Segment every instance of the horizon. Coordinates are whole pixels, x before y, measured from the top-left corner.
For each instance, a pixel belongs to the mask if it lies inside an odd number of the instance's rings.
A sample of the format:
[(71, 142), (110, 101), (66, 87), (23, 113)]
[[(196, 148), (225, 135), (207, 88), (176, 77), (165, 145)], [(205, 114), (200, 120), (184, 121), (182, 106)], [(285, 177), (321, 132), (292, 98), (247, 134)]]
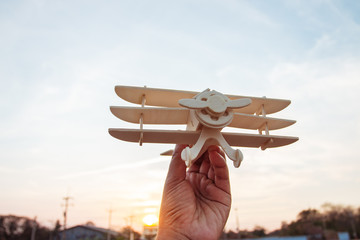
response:
[[(254, 225), (251, 229), (245, 228), (237, 230), (237, 225), (236, 228), (224, 228), (223, 232), (250, 232), (260, 228), (264, 229), (266, 234), (272, 234), (277, 231), (281, 230), (281, 225), (285, 223), (286, 224), (290, 224), (299, 221), (299, 215), (309, 210), (315, 210), (321, 215), (326, 218), (326, 214), (328, 214), (330, 209), (337, 212), (352, 209), (352, 211), (356, 211), (360, 209), (360, 206), (355, 206), (334, 204), (327, 202), (322, 205), (320, 209), (314, 208), (310, 208), (301, 210), (293, 219), (288, 222), (286, 221), (282, 221), (279, 228), (273, 229), (268, 229), (260, 225)], [(120, 232), (129, 227), (136, 232), (141, 233), (146, 226), (158, 226), (158, 221), (157, 216), (152, 213), (147, 215), (141, 220), (141, 224), (136, 224), (134, 226), (127, 224), (120, 226), (113, 226), (111, 223), (111, 226), (100, 226), (98, 225), (90, 219), (86, 222), (77, 224), (70, 226), (66, 225), (66, 229), (73, 228), (79, 226), (91, 226), (102, 229), (109, 229), (113, 231)], [(33, 220), (30, 216), (19, 216), (11, 214), (5, 215), (0, 215), (1, 217), (12, 216), (24, 218), (35, 221), (39, 223), (41, 227), (45, 227), (50, 230), (54, 228), (55, 226), (43, 224), (43, 223), (38, 221), (36, 216)], [(63, 219), (58, 219), (54, 222), (59, 221), (62, 230), (63, 228)], [(110, 211), (113, 213), (113, 210)]]

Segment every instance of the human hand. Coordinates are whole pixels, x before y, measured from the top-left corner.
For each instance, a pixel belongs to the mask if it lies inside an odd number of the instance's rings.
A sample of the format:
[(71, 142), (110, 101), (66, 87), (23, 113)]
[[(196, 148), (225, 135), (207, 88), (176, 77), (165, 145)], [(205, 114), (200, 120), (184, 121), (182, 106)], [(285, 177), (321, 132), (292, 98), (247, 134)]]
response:
[(225, 225), (229, 214), (231, 203), (229, 176), (228, 170), (224, 154), (218, 146), (211, 146), (186, 172), (186, 166), (184, 162), (181, 158), (181, 152), (187, 145), (176, 145), (175, 150), (170, 165), (164, 188), (160, 212), (157, 240), (180, 239), (193, 239), (210, 240), (219, 238)]

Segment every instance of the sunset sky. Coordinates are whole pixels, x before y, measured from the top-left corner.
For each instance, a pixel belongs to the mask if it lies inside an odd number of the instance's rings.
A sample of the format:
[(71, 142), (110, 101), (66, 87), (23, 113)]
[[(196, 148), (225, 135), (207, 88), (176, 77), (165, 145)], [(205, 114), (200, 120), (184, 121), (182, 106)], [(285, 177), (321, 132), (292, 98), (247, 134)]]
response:
[(130, 105), (115, 95), (114, 85), (125, 85), (197, 91), (211, 88), (223, 93), (261, 97), (291, 99), (291, 105), (283, 111), (271, 116), (298, 120), (294, 126), (271, 133), (299, 137), (300, 141), (287, 147), (266, 150), (241, 148), (245, 158), (240, 168), (236, 170), (229, 161), (233, 201), (231, 213), (226, 228), (235, 230), (237, 214), (241, 229), (262, 225), (270, 230), (280, 227), (281, 222), (295, 219), (298, 212), (307, 208), (320, 208), (324, 202), (356, 206), (360, 206), (360, 109), (360, 0), (283, 1), (279, 0), (209, 0), (153, 1), (129, 0), (119, 1), (21, 0), (17, 1), (0, 1), (0, 189), (0, 215), (12, 214), (37, 218), (43, 225), (52, 226), (58, 218), (62, 222), (63, 199), (67, 194), (72, 197), (68, 214), (68, 226), (93, 221), (97, 226), (108, 227), (108, 210), (113, 208), (112, 227), (116, 229), (130, 223), (131, 215), (133, 227), (141, 230), (141, 220), (147, 214), (158, 214), (164, 181), (170, 158), (158, 155), (174, 145), (145, 144), (141, 147), (137, 144), (119, 141), (108, 134), (108, 128), (119, 127), (137, 128), (137, 125), (122, 122), (111, 114), (109, 106)]

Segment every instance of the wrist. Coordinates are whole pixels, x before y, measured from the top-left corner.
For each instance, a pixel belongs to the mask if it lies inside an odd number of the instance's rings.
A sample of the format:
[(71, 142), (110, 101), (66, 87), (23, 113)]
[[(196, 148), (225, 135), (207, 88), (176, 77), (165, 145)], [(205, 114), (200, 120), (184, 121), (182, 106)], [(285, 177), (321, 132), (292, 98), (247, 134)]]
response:
[(157, 235), (156, 240), (167, 240), (171, 239), (176, 240), (192, 240), (189, 238), (184, 234), (180, 232), (173, 229), (167, 228), (159, 228), (158, 231)]

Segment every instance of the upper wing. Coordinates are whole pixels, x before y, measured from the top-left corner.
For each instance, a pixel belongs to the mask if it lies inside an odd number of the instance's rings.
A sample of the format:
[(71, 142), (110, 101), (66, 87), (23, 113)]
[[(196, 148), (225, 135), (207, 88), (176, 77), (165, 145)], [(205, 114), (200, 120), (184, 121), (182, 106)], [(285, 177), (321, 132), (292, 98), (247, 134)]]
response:
[[(137, 104), (141, 104), (144, 95), (146, 100), (145, 104), (151, 106), (174, 107), (180, 107), (177, 100), (184, 99), (192, 98), (199, 93), (197, 92), (189, 91), (185, 91), (165, 89), (150, 88), (144, 87), (122, 86), (116, 86), (115, 91), (119, 97), (129, 102)], [(278, 99), (264, 98), (260, 98), (245, 96), (229, 95), (225, 95), (232, 100), (242, 98), (249, 98), (253, 101), (251, 104), (243, 108), (237, 109), (233, 109), (237, 112), (251, 114), (258, 112), (264, 105), (264, 109), (267, 114), (274, 113), (280, 111), (288, 106), (292, 102), (289, 100)]]
[(151, 106), (175, 107), (181, 107), (178, 103), (178, 99), (188, 98), (192, 98), (199, 93), (195, 92), (164, 89), (160, 89), (143, 87), (121, 86), (115, 86), (115, 91), (119, 97), (129, 102), (137, 104), (142, 104), (142, 97), (145, 96), (146, 102), (145, 104)]

